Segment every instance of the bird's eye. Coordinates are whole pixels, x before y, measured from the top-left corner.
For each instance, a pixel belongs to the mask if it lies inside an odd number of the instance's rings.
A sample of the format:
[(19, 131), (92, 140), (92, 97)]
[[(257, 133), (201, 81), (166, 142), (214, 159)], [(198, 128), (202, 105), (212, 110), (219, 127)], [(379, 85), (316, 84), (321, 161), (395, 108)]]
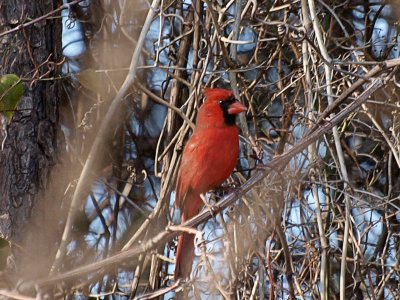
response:
[(230, 104), (225, 100), (224, 102), (224, 100), (220, 100), (219, 102), (219, 106), (223, 109), (227, 109), (228, 108)]
[(233, 97), (227, 99), (221, 100), (218, 102), (221, 108), (226, 109), (228, 109), (231, 104), (235, 102), (235, 98)]

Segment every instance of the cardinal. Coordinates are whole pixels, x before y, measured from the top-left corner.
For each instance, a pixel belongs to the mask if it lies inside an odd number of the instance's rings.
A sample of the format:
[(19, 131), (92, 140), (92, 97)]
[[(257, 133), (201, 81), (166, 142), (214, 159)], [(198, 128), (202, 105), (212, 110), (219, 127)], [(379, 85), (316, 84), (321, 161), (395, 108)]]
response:
[[(202, 206), (203, 202), (201, 196), (210, 190), (217, 187), (229, 177), (235, 167), (239, 153), (239, 138), (238, 129), (235, 123), (236, 117), (239, 113), (246, 111), (246, 107), (236, 100), (231, 90), (208, 88), (203, 91), (206, 99), (198, 112), (195, 129), (190, 139), (184, 148), (177, 178), (175, 207), (180, 209), (182, 223), (196, 215)], [(176, 261), (174, 279), (184, 279), (190, 276), (194, 254), (194, 234), (184, 233), (179, 237), (176, 255)]]

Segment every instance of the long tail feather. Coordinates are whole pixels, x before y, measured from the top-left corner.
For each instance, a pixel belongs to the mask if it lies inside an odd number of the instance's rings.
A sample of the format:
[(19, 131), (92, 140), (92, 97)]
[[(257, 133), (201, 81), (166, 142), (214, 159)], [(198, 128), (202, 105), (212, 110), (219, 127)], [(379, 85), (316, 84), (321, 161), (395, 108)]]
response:
[[(194, 242), (195, 234), (184, 233), (179, 237), (178, 244), (176, 254), (176, 263), (175, 268), (174, 279), (176, 280), (180, 278), (184, 279), (189, 277), (191, 272), (193, 262), (194, 254)], [(185, 199), (184, 206), (181, 212), (181, 221), (182, 223), (188, 220), (196, 215), (199, 211), (203, 203), (199, 195), (188, 194)]]
[(192, 267), (194, 255), (194, 241), (195, 235), (187, 233), (183, 233), (179, 238), (178, 243), (176, 255), (176, 263), (175, 268), (174, 279), (176, 280), (180, 278), (188, 278), (190, 275)]

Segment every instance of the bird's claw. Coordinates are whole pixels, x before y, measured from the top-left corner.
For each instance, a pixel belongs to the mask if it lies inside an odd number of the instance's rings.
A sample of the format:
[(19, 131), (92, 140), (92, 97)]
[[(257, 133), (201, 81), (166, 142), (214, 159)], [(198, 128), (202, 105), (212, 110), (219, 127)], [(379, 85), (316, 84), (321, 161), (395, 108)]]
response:
[(200, 196), (203, 201), (203, 202), (205, 206), (210, 212), (213, 218), (215, 218), (217, 213), (218, 213), (219, 209), (220, 208), (216, 205), (210, 204), (207, 200), (206, 196), (203, 194), (200, 195)]
[(219, 206), (210, 204), (207, 204), (206, 206), (213, 218), (215, 218), (217, 214), (219, 211)]

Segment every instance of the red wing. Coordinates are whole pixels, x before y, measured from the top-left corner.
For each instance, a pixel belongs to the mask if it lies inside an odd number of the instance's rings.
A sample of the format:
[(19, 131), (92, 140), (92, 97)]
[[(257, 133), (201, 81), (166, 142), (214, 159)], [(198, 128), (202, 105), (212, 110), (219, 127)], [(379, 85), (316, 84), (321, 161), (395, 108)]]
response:
[(182, 210), (183, 200), (189, 192), (193, 189), (192, 184), (195, 179), (196, 175), (196, 171), (204, 160), (204, 151), (201, 140), (198, 135), (193, 135), (186, 146), (185, 146), (179, 170), (176, 188), (176, 195), (175, 206)]

